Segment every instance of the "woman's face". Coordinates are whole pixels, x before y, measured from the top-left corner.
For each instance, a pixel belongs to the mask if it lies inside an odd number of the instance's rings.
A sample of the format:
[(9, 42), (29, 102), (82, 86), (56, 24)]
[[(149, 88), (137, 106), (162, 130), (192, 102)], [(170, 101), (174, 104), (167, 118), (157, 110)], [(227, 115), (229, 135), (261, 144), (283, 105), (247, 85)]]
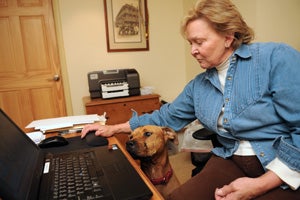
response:
[(233, 40), (233, 35), (222, 35), (216, 32), (205, 19), (197, 19), (188, 23), (186, 30), (186, 37), (189, 42), (191, 46), (191, 54), (196, 58), (200, 65), (204, 69), (209, 69), (217, 66), (227, 59), (231, 55), (233, 51), (231, 44)]

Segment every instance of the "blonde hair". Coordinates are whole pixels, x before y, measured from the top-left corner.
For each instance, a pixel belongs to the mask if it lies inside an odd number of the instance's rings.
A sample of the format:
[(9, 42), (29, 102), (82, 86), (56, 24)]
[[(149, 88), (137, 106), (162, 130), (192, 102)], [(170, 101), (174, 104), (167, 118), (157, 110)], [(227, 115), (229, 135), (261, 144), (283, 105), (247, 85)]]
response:
[(199, 19), (203, 18), (207, 20), (214, 29), (217, 32), (223, 35), (232, 34), (234, 35), (234, 40), (231, 45), (236, 50), (242, 43), (247, 44), (251, 42), (254, 38), (254, 32), (246, 23), (236, 7), (230, 0), (203, 0), (197, 2), (193, 8), (189, 11), (187, 16), (183, 20), (181, 27), (181, 32), (184, 37), (186, 36), (186, 29), (188, 24), (193, 21)]

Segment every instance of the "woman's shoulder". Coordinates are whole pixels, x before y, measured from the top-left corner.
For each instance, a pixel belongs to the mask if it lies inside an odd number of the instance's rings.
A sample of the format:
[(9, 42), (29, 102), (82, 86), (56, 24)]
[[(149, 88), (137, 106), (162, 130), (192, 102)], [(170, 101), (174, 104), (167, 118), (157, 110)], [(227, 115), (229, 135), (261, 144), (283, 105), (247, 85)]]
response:
[(300, 52), (291, 46), (285, 43), (271, 42), (256, 42), (254, 43), (241, 45), (236, 52), (237, 55), (244, 58), (248, 58), (251, 56), (255, 56), (260, 55), (258, 56), (266, 58), (269, 57), (285, 57), (287, 54), (292, 55), (300, 55)]
[(252, 49), (259, 49), (261, 51), (265, 51), (263, 50), (267, 51), (274, 50), (274, 51), (279, 50), (286, 50), (290, 51), (288, 50), (296, 51), (294, 50), (298, 51), (296, 49), (288, 44), (284, 43), (274, 42), (257, 42), (253, 43), (247, 45)]

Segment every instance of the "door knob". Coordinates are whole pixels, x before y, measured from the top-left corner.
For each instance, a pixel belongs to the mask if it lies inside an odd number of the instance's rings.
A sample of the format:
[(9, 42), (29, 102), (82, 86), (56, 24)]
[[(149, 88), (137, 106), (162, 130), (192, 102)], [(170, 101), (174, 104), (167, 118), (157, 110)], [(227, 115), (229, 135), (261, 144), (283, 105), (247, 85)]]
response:
[(59, 81), (60, 80), (60, 76), (57, 74), (56, 73), (53, 77), (53, 81)]

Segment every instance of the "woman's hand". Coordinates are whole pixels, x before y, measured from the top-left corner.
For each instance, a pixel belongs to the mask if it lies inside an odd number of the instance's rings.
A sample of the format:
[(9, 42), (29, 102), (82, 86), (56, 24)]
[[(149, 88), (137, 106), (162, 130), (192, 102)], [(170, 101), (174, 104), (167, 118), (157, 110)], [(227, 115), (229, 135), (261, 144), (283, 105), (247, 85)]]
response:
[(95, 135), (99, 136), (108, 137), (112, 136), (114, 134), (112, 130), (111, 126), (107, 125), (93, 124), (89, 124), (85, 126), (84, 127), (81, 132), (81, 138), (84, 138), (88, 132), (93, 131), (95, 131)]
[(260, 192), (258, 189), (259, 186), (255, 185), (257, 184), (254, 178), (243, 177), (235, 180), (228, 185), (223, 186), (222, 188), (216, 189), (215, 194), (215, 199), (218, 200), (247, 200), (252, 199), (260, 194)]
[(116, 133), (126, 133), (131, 132), (131, 130), (129, 122), (125, 122), (127, 123), (112, 125), (101, 125), (96, 123), (94, 124), (89, 124), (84, 126), (81, 132), (81, 138), (84, 138), (88, 132), (93, 131), (95, 131), (95, 135), (100, 136), (106, 137), (110, 137)]
[(221, 188), (217, 188), (215, 192), (215, 199), (218, 200), (247, 200), (255, 198), (259, 196), (276, 187), (279, 187), (283, 182), (276, 174), (271, 171), (268, 171), (263, 175), (257, 178), (251, 178), (245, 177), (239, 178), (235, 180), (228, 185), (226, 185)]

